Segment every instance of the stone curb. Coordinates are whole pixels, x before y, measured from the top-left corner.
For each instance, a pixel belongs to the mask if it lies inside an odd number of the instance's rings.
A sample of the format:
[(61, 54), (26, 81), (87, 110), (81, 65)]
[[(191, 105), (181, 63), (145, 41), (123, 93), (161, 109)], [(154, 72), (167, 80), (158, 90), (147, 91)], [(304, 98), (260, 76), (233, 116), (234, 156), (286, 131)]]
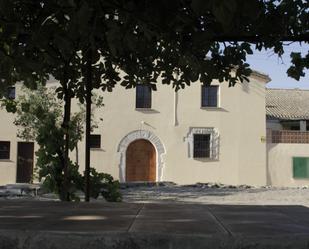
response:
[(285, 249), (289, 248), (298, 249), (303, 249), (308, 248), (309, 238), (305, 235), (293, 236), (289, 237), (285, 236), (267, 237), (234, 237), (222, 235), (220, 236), (202, 236), (191, 234), (180, 235), (174, 234), (140, 233), (126, 232), (82, 233), (72, 232), (59, 232), (43, 231), (45, 232), (30, 231), (2, 230), (0, 233), (0, 248), (3, 249), (153, 249), (157, 248), (164, 249), (250, 249)]

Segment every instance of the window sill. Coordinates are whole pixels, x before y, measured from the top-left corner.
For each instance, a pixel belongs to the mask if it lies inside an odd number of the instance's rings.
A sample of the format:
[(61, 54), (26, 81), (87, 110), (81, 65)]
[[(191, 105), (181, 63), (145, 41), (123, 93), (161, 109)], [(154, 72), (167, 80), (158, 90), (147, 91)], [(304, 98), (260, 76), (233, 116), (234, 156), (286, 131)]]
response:
[(101, 148), (90, 148), (91, 151), (105, 151)]
[(219, 160), (220, 159), (208, 158), (198, 157), (194, 157), (193, 160), (207, 162), (218, 162)]
[(12, 160), (8, 159), (0, 159), (0, 163), (3, 162), (14, 162)]
[(223, 109), (221, 107), (217, 106), (202, 106), (199, 108), (204, 109)]
[(135, 108), (136, 111), (142, 111), (153, 110), (151, 107), (149, 108)]
[(227, 112), (227, 110), (221, 107), (200, 107), (201, 110), (210, 111)]
[(135, 108), (135, 112), (136, 111), (144, 113), (160, 113), (156, 110), (151, 108)]

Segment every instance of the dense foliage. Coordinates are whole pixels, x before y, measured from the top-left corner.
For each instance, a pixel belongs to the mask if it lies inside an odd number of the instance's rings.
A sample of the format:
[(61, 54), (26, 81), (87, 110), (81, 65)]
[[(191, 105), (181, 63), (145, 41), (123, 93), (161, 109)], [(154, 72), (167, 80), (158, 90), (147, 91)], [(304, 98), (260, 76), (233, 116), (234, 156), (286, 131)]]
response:
[[(62, 80), (68, 76), (72, 83), (69, 88), (79, 90), (75, 93), (80, 97), (84, 96), (82, 85), (74, 85), (85, 72), (86, 63), (78, 56), (78, 52), (86, 59), (90, 48), (92, 48), (91, 61), (96, 64), (93, 76), (93, 87), (111, 90), (118, 81), (127, 88), (137, 83), (150, 83), (154, 89), (158, 75), (163, 76), (163, 83), (171, 84), (178, 89), (199, 79), (208, 85), (213, 79), (226, 80), (232, 85), (248, 76), (250, 72), (246, 63), (246, 55), (252, 53), (252, 45), (257, 49), (271, 49), (280, 56), (284, 53), (284, 41), (302, 41), (308, 43), (308, 1), (298, 0), (226, 0), (222, 1), (210, 0), (173, 0), (169, 1), (133, 0), (96, 0), (92, 1), (74, 0), (8, 1), (0, 0), (0, 47), (1, 77), (3, 81), (21, 79), (28, 85), (34, 84), (34, 79), (47, 77), (50, 73), (57, 79)], [(289, 75), (297, 79), (304, 74), (303, 68), (308, 68), (308, 54), (304, 57), (297, 53), (292, 53), (292, 66), (288, 71)], [(119, 68), (127, 74), (121, 80), (119, 77)], [(229, 73), (235, 69), (235, 76)], [(179, 74), (176, 78), (174, 73), (176, 70)], [(105, 58), (99, 62), (100, 57)]]
[[(119, 192), (120, 186), (119, 181), (115, 181), (111, 175), (104, 173), (98, 173), (94, 168), (90, 168), (90, 196), (95, 199), (99, 197), (100, 193), (105, 199), (106, 200), (112, 202), (119, 202), (123, 199), (122, 198), (120, 191)], [(84, 179), (83, 181), (81, 181), (82, 185), (82, 189), (85, 189), (83, 184), (85, 183)]]

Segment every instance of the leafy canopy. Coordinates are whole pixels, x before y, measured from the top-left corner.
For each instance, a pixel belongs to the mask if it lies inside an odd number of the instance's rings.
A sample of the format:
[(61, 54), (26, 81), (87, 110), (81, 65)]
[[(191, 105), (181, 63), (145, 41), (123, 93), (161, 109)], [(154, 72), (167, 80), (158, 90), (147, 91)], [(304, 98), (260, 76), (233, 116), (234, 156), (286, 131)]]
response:
[[(168, 1), (162, 0), (155, 1), (149, 0), (95, 0), (91, 1), (81, 0), (29, 0), (25, 1), (17, 0), (8, 1), (0, 0), (0, 73), (1, 89), (3, 90), (6, 83), (12, 84), (17, 80), (22, 80), (27, 86), (34, 86), (37, 80), (47, 80), (49, 73), (58, 80), (70, 79), (72, 83), (69, 87), (76, 96), (83, 100), (84, 93), (85, 59), (90, 48), (92, 52), (93, 87), (109, 91), (118, 83), (127, 88), (133, 87), (138, 83), (149, 84), (155, 90), (158, 77), (162, 76), (162, 84), (171, 84), (177, 90), (198, 80), (205, 84), (210, 84), (212, 80), (227, 81), (231, 86), (240, 81), (246, 80), (251, 71), (245, 57), (252, 52), (252, 47), (259, 49), (271, 49), (280, 56), (284, 53), (284, 41), (296, 41), (308, 43), (308, 2), (301, 0), (271, 0), (267, 1), (257, 0), (172, 0)], [(304, 75), (304, 69), (308, 67), (308, 54), (304, 57), (297, 53), (291, 53), (292, 65), (288, 71), (288, 75), (297, 79)], [(63, 89), (59, 89), (60, 96)]]

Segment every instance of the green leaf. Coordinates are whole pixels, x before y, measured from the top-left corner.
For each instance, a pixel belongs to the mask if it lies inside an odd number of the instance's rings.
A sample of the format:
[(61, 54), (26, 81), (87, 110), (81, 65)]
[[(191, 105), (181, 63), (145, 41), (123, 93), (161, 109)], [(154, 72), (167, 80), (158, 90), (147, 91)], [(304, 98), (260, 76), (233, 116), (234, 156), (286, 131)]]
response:
[(150, 84), (150, 86), (153, 91), (157, 91), (157, 87), (156, 84)]
[(232, 21), (234, 17), (237, 7), (236, 0), (223, 0), (219, 1), (214, 1), (214, 2), (212, 7), (213, 13), (216, 18), (223, 26), (227, 31), (233, 24), (233, 22)]
[(21, 108), (22, 112), (26, 112), (24, 113), (29, 112), (30, 108), (30, 103), (21, 103)]
[(251, 48), (251, 44), (247, 43), (242, 43), (241, 46), (241, 48), (245, 50), (247, 54), (253, 54), (253, 52)]
[(191, 7), (193, 11), (197, 14), (204, 14), (209, 10), (210, 6), (210, 1), (200, 0), (192, 0), (191, 3)]
[(16, 113), (17, 109), (17, 105), (15, 101), (6, 101), (5, 105), (6, 109), (7, 112), (12, 113)]

